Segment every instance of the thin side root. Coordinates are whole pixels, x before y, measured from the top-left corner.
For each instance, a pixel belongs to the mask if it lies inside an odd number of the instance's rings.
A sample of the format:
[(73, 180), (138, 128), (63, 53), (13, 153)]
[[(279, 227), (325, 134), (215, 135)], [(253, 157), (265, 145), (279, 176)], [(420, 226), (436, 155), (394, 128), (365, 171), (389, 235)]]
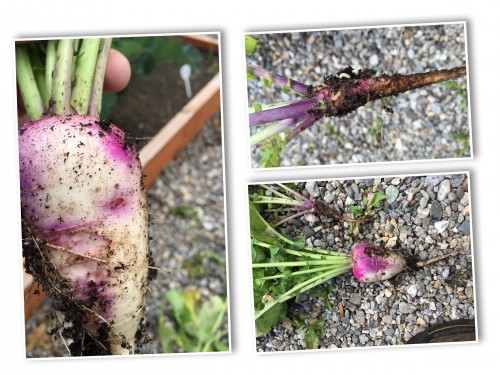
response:
[(454, 256), (458, 253), (456, 251), (454, 252), (440, 256), (434, 258), (428, 259), (424, 261), (417, 262), (416, 265), (418, 267), (424, 267), (430, 264), (434, 263), (452, 256)]

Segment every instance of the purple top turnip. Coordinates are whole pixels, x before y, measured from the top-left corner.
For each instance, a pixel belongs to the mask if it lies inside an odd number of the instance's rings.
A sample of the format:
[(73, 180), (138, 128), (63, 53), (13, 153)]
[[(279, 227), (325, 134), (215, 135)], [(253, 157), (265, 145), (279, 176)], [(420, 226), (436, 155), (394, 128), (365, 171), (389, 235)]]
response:
[(353, 274), (356, 279), (362, 282), (375, 282), (390, 279), (404, 270), (406, 266), (406, 262), (403, 256), (397, 251), (385, 249), (367, 242), (363, 242), (358, 244), (353, 248), (351, 257), (352, 257)]

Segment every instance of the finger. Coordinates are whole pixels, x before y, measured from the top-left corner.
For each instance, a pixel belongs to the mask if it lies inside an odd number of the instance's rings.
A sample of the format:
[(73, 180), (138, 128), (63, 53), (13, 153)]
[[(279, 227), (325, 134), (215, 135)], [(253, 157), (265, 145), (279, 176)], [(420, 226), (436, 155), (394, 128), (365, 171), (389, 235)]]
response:
[(104, 83), (104, 91), (114, 93), (123, 90), (128, 84), (130, 80), (131, 74), (131, 69), (130, 64), (126, 57), (117, 50), (111, 49), (109, 55), (105, 74)]

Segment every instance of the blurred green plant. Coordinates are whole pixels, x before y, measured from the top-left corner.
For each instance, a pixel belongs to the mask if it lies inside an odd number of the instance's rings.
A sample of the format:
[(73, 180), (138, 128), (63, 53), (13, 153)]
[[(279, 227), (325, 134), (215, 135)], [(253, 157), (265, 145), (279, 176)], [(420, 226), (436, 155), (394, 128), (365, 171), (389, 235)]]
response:
[(455, 157), (459, 158), (470, 154), (470, 145), (469, 134), (467, 133), (456, 132), (452, 134), (453, 139), (458, 142), (461, 146), (461, 148), (455, 153)]
[(229, 351), (228, 343), (228, 330), (223, 325), (227, 310), (227, 301), (218, 296), (212, 296), (208, 302), (202, 303), (201, 292), (198, 290), (187, 290), (183, 292), (172, 289), (165, 294), (165, 299), (162, 311), (170, 310), (170, 315), (175, 319), (175, 323), (170, 322), (164, 314), (161, 314), (159, 318), (159, 334), (162, 348), (165, 353), (181, 352), (185, 353), (194, 352), (222, 352)]

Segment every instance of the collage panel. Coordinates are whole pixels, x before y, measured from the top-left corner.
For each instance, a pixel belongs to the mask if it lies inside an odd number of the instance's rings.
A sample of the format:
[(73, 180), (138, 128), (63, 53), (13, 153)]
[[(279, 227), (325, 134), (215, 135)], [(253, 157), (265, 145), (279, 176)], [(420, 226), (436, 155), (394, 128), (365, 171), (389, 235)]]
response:
[(19, 158), (23, 249), (26, 358), (55, 358), (68, 357), (230, 352), (228, 280), (225, 217), (225, 196), (221, 109), (221, 83), (218, 33), (91, 37), (16, 41), (17, 79), (20, 93), (19, 118)]
[(470, 159), (472, 152), (467, 65), (466, 22), (451, 22), (436, 24), (404, 25), (340, 29), (245, 33), (247, 88), (250, 133), (251, 169), (406, 161)]
[(264, 353), (349, 348), (389, 347), (419, 344), (462, 342), (476, 342), (476, 296), (472, 239), (471, 186), (469, 172), (437, 174), (257, 183), (248, 185), (256, 351)]

